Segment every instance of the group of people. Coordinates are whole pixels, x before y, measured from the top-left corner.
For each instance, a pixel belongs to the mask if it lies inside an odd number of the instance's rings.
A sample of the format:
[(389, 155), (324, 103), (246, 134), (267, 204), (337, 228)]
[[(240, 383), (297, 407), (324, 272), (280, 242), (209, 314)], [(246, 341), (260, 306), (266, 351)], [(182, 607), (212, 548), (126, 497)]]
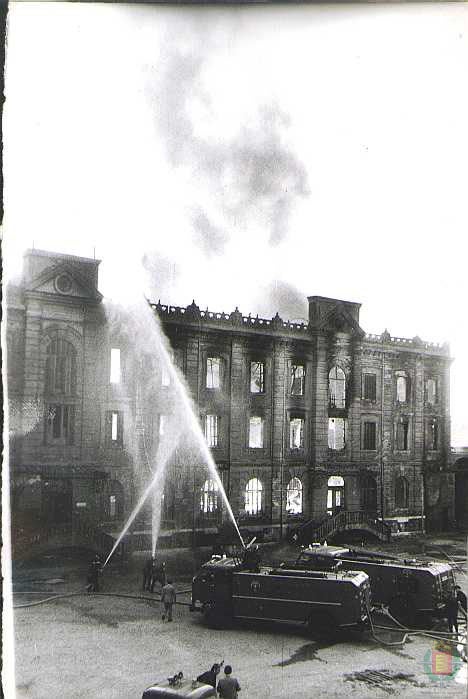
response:
[(197, 681), (211, 686), (217, 690), (218, 696), (224, 699), (237, 699), (237, 695), (241, 688), (237, 679), (232, 676), (232, 668), (230, 665), (226, 665), (224, 669), (224, 677), (218, 680), (217, 678), (220, 672), (222, 664), (214, 663), (210, 670), (198, 676)]
[(142, 587), (143, 591), (148, 591), (153, 593), (156, 582), (158, 582), (161, 586), (163, 588), (167, 580), (165, 567), (165, 563), (163, 561), (159, 561), (153, 556), (147, 559), (143, 568), (143, 585)]

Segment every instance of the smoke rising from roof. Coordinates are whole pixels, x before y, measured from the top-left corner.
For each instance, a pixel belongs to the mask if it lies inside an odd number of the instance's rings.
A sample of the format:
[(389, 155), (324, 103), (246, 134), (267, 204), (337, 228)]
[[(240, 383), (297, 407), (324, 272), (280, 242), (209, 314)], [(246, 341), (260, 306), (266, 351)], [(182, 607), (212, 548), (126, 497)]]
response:
[(165, 256), (156, 251), (145, 253), (142, 259), (142, 265), (147, 274), (147, 286), (151, 301), (170, 295), (172, 287), (174, 283), (180, 275), (180, 267), (174, 259)]
[(308, 308), (307, 299), (297, 288), (290, 284), (283, 281), (274, 281), (261, 288), (258, 296), (254, 301), (256, 310), (258, 309), (259, 315), (269, 318), (274, 316), (277, 311), (283, 320), (298, 320), (307, 321), (308, 315)]
[[(199, 38), (190, 51), (173, 50), (162, 59), (161, 72), (155, 93), (151, 89), (151, 97), (155, 99), (156, 123), (164, 142), (168, 159), (173, 166), (183, 168), (190, 178), (205, 187), (210, 201), (224, 221), (223, 229), (229, 231), (241, 224), (247, 231), (253, 224), (261, 224), (269, 233), (269, 245), (276, 246), (286, 238), (292, 210), (298, 199), (309, 194), (307, 173), (305, 167), (287, 144), (285, 136), (289, 117), (274, 103), (260, 105), (254, 119), (240, 125), (235, 135), (220, 140), (200, 127), (200, 113), (202, 125), (209, 124), (216, 114), (203, 82), (203, 72), (208, 59), (206, 43)], [(199, 212), (192, 218), (194, 238), (207, 255), (222, 254), (230, 236), (217, 228), (198, 199)]]

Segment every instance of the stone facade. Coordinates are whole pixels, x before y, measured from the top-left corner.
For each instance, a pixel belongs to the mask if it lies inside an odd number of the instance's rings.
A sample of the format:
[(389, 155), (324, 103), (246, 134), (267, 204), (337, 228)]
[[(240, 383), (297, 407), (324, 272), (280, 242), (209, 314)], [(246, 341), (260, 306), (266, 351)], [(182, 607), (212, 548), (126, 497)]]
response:
[[(288, 528), (308, 519), (319, 520), (341, 509), (364, 510), (390, 523), (394, 532), (449, 526), (454, 520), (454, 477), (447, 468), (450, 446), (449, 380), (450, 362), (448, 347), (411, 339), (367, 335), (359, 325), (360, 304), (317, 296), (309, 297), (309, 322), (304, 324), (242, 315), (237, 309), (230, 314), (201, 311), (194, 302), (185, 308), (153, 304), (204, 424), (211, 420), (216, 429), (212, 452), (236, 517), (249, 530), (271, 537), (283, 536)], [(98, 288), (98, 261), (36, 250), (27, 251), (22, 281), (8, 289), (7, 359), (10, 432), (10, 468), (14, 527), (45, 521), (75, 530), (83, 521), (116, 533), (134, 506), (139, 485), (134, 474), (142, 439), (157, 439), (156, 420), (138, 418), (138, 373), (132, 339), (107, 317)], [(198, 540), (221, 523), (221, 506), (203, 508), (204, 477), (196, 471), (192, 479), (181, 476), (180, 455), (172, 462), (165, 494), (163, 526), (175, 543), (189, 543), (198, 531)], [(111, 349), (119, 350), (121, 379), (117, 385), (110, 381)], [(170, 404), (170, 389), (162, 385), (158, 411), (166, 400)], [(206, 376), (209, 371), (219, 375), (219, 386)]]

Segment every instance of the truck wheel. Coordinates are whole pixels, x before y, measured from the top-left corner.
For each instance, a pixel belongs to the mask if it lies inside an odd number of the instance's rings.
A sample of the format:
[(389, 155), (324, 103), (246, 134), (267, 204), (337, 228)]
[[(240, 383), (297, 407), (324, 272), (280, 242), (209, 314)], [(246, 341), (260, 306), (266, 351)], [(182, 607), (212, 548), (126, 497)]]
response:
[(330, 613), (322, 611), (317, 611), (312, 614), (307, 621), (307, 627), (310, 634), (328, 637), (333, 637), (337, 631), (337, 624), (333, 617)]

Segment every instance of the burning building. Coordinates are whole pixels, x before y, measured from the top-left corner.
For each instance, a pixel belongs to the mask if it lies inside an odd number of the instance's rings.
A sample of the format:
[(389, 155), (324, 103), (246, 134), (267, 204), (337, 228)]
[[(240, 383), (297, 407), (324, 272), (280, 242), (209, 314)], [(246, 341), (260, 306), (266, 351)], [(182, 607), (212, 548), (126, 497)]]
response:
[[(360, 303), (311, 295), (308, 322), (290, 322), (279, 317), (264, 319), (239, 312), (217, 313), (199, 309), (194, 301), (186, 308), (150, 303), (170, 343), (172, 357), (198, 410), (200, 422), (235, 515), (241, 526), (263, 538), (276, 539), (305, 523), (331, 535), (340, 529), (364, 529), (378, 535), (454, 526), (454, 478), (448, 469), (450, 449), (449, 346), (389, 336), (366, 334), (359, 324)], [(111, 323), (98, 290), (98, 260), (30, 249), (25, 255), (22, 281), (9, 285), (7, 297), (7, 356), (10, 444), (9, 452), (13, 538), (17, 549), (29, 545), (34, 537), (47, 541), (93, 542), (97, 547), (113, 540), (134, 506), (143, 480), (150, 477), (151, 465), (137, 471), (135, 467), (160, 440), (174, 409), (171, 380), (163, 366), (153, 364), (143, 372), (131, 336), (122, 324)], [(168, 546), (210, 542), (222, 522), (223, 512), (218, 486), (201, 467), (187, 470), (183, 450), (173, 456), (161, 496), (162, 520), (161, 538)], [(146, 510), (137, 521), (129, 538), (137, 548), (145, 548)], [(153, 403), (144, 409), (141, 403), (141, 384), (151, 372)]]

